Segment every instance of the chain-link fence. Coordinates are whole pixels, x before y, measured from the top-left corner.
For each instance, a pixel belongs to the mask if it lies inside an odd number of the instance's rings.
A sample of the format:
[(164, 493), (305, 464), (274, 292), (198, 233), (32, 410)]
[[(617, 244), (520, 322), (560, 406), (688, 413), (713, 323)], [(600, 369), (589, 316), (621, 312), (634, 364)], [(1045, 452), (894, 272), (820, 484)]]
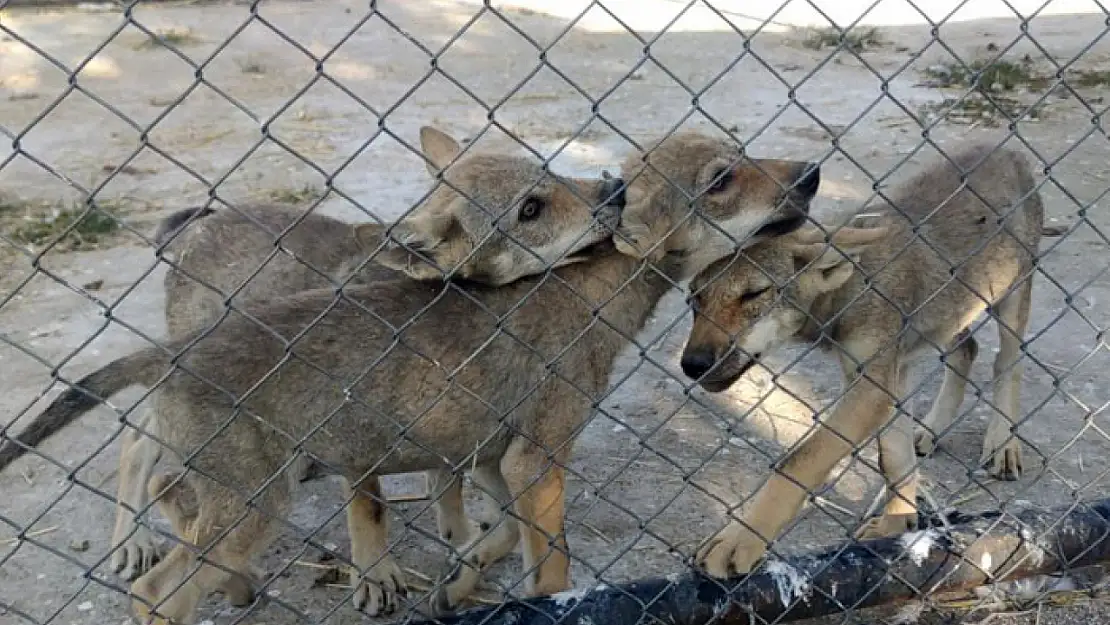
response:
[(1104, 118), (1110, 13), (1098, 2), (776, 3), (701, 1), (443, 2), (59, 3), (0, 2), (0, 202), (2, 417), (0, 456), (0, 615), (5, 623), (106, 623), (130, 618), (216, 623), (419, 621), (502, 623), (986, 622), (1039, 623), (1107, 620), (1099, 564), (1110, 557), (1105, 374), (1110, 218), (1099, 206), (1110, 185)]

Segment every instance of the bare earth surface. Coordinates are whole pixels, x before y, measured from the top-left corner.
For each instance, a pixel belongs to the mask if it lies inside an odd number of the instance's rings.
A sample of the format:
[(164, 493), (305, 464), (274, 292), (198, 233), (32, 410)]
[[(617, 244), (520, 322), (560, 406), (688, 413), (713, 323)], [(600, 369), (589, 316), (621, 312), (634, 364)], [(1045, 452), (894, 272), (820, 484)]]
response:
[[(958, 92), (923, 86), (923, 70), (951, 59), (923, 26), (882, 26), (885, 44), (856, 56), (806, 48), (799, 33), (759, 33), (744, 56), (744, 39), (718, 21), (714, 30), (677, 27), (650, 43), (651, 61), (640, 64), (645, 45), (595, 7), (588, 30), (529, 8), (505, 9), (500, 17), (469, 3), (389, 1), (365, 22), (365, 2), (263, 2), (254, 21), (246, 5), (142, 6), (132, 16), (147, 29), (184, 31), (176, 52), (145, 44), (147, 36), (113, 12), (6, 10), (0, 35), (0, 125), (10, 137), (0, 147), (0, 218), (8, 242), (40, 205), (68, 207), (80, 197), (63, 179), (88, 189), (129, 228), (75, 251), (54, 250), (35, 260), (0, 241), (0, 425), (39, 411), (61, 388), (50, 384), (53, 366), (73, 380), (163, 333), (161, 266), (143, 239), (160, 217), (213, 195), (232, 203), (255, 199), (299, 202), (332, 188), (319, 210), (348, 219), (395, 218), (421, 196), (429, 183), (423, 164), (403, 143), (415, 144), (419, 125), (432, 123), (464, 137), (475, 137), (489, 117), (547, 157), (558, 171), (593, 175), (616, 168), (631, 139), (639, 142), (679, 125), (751, 138), (753, 155), (827, 160), (817, 216), (829, 220), (866, 202), (876, 179), (883, 188), (914, 171), (915, 163), (969, 139), (1006, 136), (986, 118), (969, 123), (943, 122), (924, 134), (914, 115)], [(811, 428), (813, 411), (835, 400), (840, 378), (832, 358), (812, 352), (778, 376), (756, 371), (723, 396), (689, 390), (676, 364), (690, 319), (677, 292), (667, 299), (652, 323), (622, 360), (603, 410), (578, 441), (569, 486), (569, 536), (578, 588), (679, 572), (698, 541), (724, 522), (725, 502), (737, 502), (765, 479), (772, 459)], [(1017, 483), (996, 483), (972, 471), (990, 409), (969, 391), (965, 417), (924, 465), (934, 496), (968, 511), (997, 508), (1005, 502), (1058, 506), (1110, 493), (1105, 413), (1110, 356), (1099, 332), (1110, 324), (1107, 232), (1110, 214), (1099, 201), (1110, 185), (1110, 145), (1096, 125), (1110, 90), (1097, 85), (1070, 92), (1019, 88), (1007, 96), (1041, 107), (1037, 120), (1019, 122), (1009, 145), (1025, 145), (1047, 181), (1042, 189), (1051, 223), (1076, 227), (1065, 239), (1049, 239), (1036, 283), (1023, 390), (1026, 477)], [(26, 457), (0, 476), (0, 602), (13, 607), (0, 623), (54, 622), (79, 625), (123, 622), (127, 617), (126, 586), (107, 570), (120, 422), (113, 411), (101, 407), (41, 447), (44, 457)], [(245, 623), (361, 622), (342, 587), (316, 584), (320, 544), (346, 552), (339, 483), (320, 481), (304, 485), (292, 520), (299, 530), (286, 532), (264, 562), (271, 572), (296, 562), (267, 588), (272, 599)], [(1078, 69), (1104, 69), (1110, 57), (1103, 14), (1040, 16), (1027, 25), (1035, 46), (1014, 19), (980, 19), (944, 25), (938, 30), (947, 48), (969, 60), (1016, 43), (1006, 58), (1029, 55), (1037, 71), (1047, 74), (1079, 54)], [(842, 541), (879, 488), (874, 449), (868, 448), (843, 471), (775, 549), (802, 552)], [(396, 506), (392, 534), (401, 563), (432, 578), (441, 571), (446, 551), (423, 537), (435, 524), (426, 501)], [(994, 619), (1014, 624), (1110, 622), (1110, 611), (1097, 604)], [(940, 381), (939, 360), (928, 358), (913, 405), (923, 414)], [(518, 593), (519, 556), (494, 568), (489, 589)], [(976, 336), (984, 347), (972, 379), (988, 381), (997, 336), (989, 323)], [(201, 617), (225, 624), (242, 615), (214, 596)], [(496, 126), (478, 140), (480, 147), (514, 146)], [(779, 372), (806, 352), (798, 348), (780, 353), (773, 363)], [(677, 15), (681, 3), (645, 2), (642, 6)], [(467, 26), (432, 66), (422, 47), (436, 52)], [(79, 72), (73, 80), (40, 52)], [(134, 390), (116, 401), (126, 407), (139, 396)], [(529, 38), (546, 49), (544, 66)], [(871, 622), (871, 615), (853, 615), (846, 622)]]

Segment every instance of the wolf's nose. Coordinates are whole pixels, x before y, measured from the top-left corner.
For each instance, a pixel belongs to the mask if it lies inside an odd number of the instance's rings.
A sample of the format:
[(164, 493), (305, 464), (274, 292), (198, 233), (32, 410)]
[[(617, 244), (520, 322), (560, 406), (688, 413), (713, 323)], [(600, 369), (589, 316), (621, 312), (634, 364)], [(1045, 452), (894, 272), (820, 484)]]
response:
[(707, 350), (695, 350), (684, 354), (681, 360), (681, 368), (686, 375), (693, 380), (698, 380), (708, 373), (715, 363), (715, 359), (712, 353)]
[(820, 165), (813, 163), (805, 163), (800, 166), (800, 171), (794, 185), (794, 191), (803, 195), (808, 199), (816, 195), (821, 182), (820, 171)]
[(603, 181), (601, 185), (599, 201), (602, 207), (607, 206), (614, 206), (623, 210), (626, 202), (624, 179), (618, 178), (610, 178)]

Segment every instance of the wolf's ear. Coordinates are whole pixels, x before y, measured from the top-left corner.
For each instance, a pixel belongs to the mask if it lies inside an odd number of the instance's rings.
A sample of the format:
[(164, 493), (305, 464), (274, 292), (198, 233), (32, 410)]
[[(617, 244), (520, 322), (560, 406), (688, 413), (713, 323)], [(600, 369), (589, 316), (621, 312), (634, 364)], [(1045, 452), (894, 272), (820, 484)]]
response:
[(846, 283), (855, 270), (858, 260), (868, 249), (889, 234), (888, 228), (858, 228), (842, 227), (830, 237), (829, 243), (819, 242), (807, 242), (817, 240), (816, 235), (799, 237), (803, 242), (796, 242), (790, 247), (796, 270), (803, 270), (809, 289), (814, 290), (813, 296), (832, 291)]
[(421, 149), (426, 160), (426, 165), (432, 176), (436, 176), (449, 165), (461, 151), (459, 143), (449, 135), (442, 131), (430, 126), (424, 126), (420, 130)]
[(438, 217), (405, 218), (394, 225), (389, 238), (385, 237), (386, 227), (376, 224), (362, 224), (356, 227), (355, 235), (359, 245), (366, 252), (376, 252), (370, 261), (403, 273), (416, 280), (436, 280), (444, 278), (444, 272), (452, 267), (444, 252), (447, 245), (447, 236), (451, 226), (451, 219)]

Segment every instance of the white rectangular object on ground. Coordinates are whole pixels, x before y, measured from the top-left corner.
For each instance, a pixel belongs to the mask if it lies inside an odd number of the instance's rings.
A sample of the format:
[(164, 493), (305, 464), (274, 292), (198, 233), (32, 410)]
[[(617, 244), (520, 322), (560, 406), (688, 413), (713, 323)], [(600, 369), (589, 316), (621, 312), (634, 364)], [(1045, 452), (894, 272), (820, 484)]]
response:
[(429, 498), (429, 489), (426, 476), (423, 472), (415, 472), (381, 476), (381, 485), (384, 498), (390, 502), (399, 502), (425, 500)]

